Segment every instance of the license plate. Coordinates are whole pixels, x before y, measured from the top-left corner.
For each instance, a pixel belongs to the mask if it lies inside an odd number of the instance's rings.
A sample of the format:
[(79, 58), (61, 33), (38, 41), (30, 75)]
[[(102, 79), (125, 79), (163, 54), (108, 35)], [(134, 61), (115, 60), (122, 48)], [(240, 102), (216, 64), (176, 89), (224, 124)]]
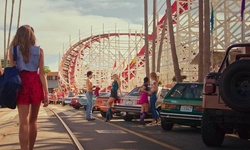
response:
[(193, 108), (192, 106), (181, 106), (180, 111), (185, 112), (192, 112)]
[(132, 104), (133, 106), (133, 101), (125, 101), (125, 105), (131, 106)]

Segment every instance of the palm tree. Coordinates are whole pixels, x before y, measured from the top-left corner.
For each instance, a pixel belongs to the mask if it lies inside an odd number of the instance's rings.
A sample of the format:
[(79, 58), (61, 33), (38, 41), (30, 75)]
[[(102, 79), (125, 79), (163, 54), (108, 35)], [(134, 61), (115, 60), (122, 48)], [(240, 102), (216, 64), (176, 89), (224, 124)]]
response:
[(152, 68), (151, 68), (152, 70), (150, 71), (155, 72), (155, 55), (156, 43), (157, 35), (156, 20), (156, 8), (157, 10), (156, 6), (157, 0), (153, 0), (153, 31), (152, 46)]
[(210, 40), (206, 40), (209, 39), (210, 39), (210, 15), (209, 10), (210, 12), (209, 3), (210, 5), (209, 0), (205, 0), (204, 3), (204, 35), (203, 40), (204, 60), (203, 69), (204, 67), (203, 73), (203, 77), (207, 76), (206, 75), (210, 70), (211, 61), (210, 44)]
[(21, 8), (22, 0), (20, 0), (19, 5), (18, 19), (17, 24), (17, 28), (19, 28), (20, 19), (21, 13)]
[(204, 49), (203, 44), (203, 0), (199, 0), (199, 53), (198, 57), (199, 55), (198, 72), (198, 81), (201, 82), (202, 82), (204, 78), (203, 73), (203, 47)]
[[(11, 16), (10, 21), (9, 32), (7, 46), (9, 47), (11, 32), (12, 26), (13, 14), (14, 10), (14, 6), (15, 0), (12, 0)], [(4, 64), (4, 67), (6, 67), (7, 63), (8, 53), (8, 49), (6, 52), (5, 60), (6, 60)]]
[(172, 56), (174, 68), (174, 71), (177, 83), (178, 82), (182, 82), (182, 79), (179, 66), (177, 54), (176, 50), (175, 41), (174, 33), (173, 29), (172, 12), (171, 4), (171, 0), (166, 0), (167, 4), (167, 16), (168, 20), (169, 32), (170, 41)]
[(165, 17), (161, 33), (161, 38), (159, 48), (157, 62), (157, 72), (160, 72), (160, 67), (161, 59), (163, 44), (165, 35), (167, 20), (167, 13), (165, 13)]
[(7, 59), (7, 55), (6, 52), (7, 54), (6, 41), (6, 27), (7, 13), (7, 8), (8, 4), (7, 6), (8, 2), (7, 4), (8, 0), (6, 0), (5, 3), (5, 9), (4, 24), (4, 67), (6, 67), (7, 60), (6, 57)]
[(146, 76), (149, 77), (149, 55), (148, 44), (149, 46), (148, 41), (148, 1), (146, 0), (144, 0), (144, 19), (145, 23), (144, 21), (145, 35), (145, 61), (146, 65), (145, 63), (146, 72)]

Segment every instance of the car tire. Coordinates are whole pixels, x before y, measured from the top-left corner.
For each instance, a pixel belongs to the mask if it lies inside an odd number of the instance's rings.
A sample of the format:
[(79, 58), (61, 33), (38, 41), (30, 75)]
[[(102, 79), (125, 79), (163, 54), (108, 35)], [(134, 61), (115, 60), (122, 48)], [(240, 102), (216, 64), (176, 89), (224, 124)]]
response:
[(215, 119), (210, 116), (207, 112), (206, 109), (203, 113), (202, 121), (201, 132), (203, 143), (208, 146), (215, 147), (221, 146), (221, 145), (223, 141), (225, 136), (225, 132), (214, 122)]
[(163, 117), (162, 119), (161, 117), (161, 126), (163, 130), (168, 131), (172, 130), (172, 129), (174, 125), (175, 124), (169, 121), (164, 121)]
[(87, 107), (88, 106), (84, 106), (84, 110), (86, 111)]
[(249, 139), (250, 137), (250, 136), (247, 130), (243, 129), (239, 129), (237, 130), (239, 138), (242, 139)]
[(249, 98), (250, 94), (250, 77), (249, 79), (250, 73), (250, 60), (238, 60), (229, 65), (222, 74), (221, 76), (219, 88), (220, 93), (222, 98), (227, 105), (231, 108), (237, 111), (244, 112), (250, 112), (250, 102)]
[(106, 118), (106, 112), (102, 111), (101, 112), (101, 116), (104, 118)]
[(124, 117), (124, 121), (132, 121), (133, 120), (133, 116), (131, 115), (126, 114)]
[(79, 106), (74, 106), (75, 109), (79, 109), (81, 107)]

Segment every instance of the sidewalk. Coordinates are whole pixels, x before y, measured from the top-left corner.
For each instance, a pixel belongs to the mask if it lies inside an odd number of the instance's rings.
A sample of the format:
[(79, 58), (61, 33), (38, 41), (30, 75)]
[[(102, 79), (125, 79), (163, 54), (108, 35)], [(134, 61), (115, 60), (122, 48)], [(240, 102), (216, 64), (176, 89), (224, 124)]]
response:
[[(75, 150), (76, 148), (73, 144), (65, 130), (63, 126), (55, 116), (55, 115), (51, 113), (49, 115), (46, 111), (46, 108), (41, 107), (39, 114), (38, 121), (38, 133), (37, 138), (34, 149), (37, 150), (56, 150), (60, 149)], [(18, 121), (17, 110), (7, 110), (7, 109), (3, 111), (10, 111), (7, 113), (2, 111), (0, 114), (0, 149), (3, 150), (16, 150), (20, 149), (18, 135)], [(6, 118), (6, 115), (12, 116), (12, 119), (3, 122), (3, 118)], [(6, 108), (0, 108), (2, 109), (0, 110), (4, 109)]]

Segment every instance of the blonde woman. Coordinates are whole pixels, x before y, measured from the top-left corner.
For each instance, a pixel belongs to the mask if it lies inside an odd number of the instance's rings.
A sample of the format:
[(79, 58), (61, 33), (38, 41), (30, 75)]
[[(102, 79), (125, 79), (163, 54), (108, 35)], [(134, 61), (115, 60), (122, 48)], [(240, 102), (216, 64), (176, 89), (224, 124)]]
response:
[(110, 121), (112, 117), (112, 113), (111, 108), (114, 101), (115, 100), (119, 99), (118, 98), (118, 91), (119, 91), (121, 95), (122, 95), (120, 87), (121, 87), (121, 82), (118, 75), (116, 74), (115, 73), (112, 77), (113, 81), (114, 80), (112, 84), (111, 93), (110, 98), (109, 98), (107, 103), (108, 109), (106, 114), (106, 118), (105, 122), (109, 121), (109, 119)]
[(156, 109), (156, 104), (155, 106), (157, 99), (158, 83), (158, 78), (156, 73), (155, 72), (151, 72), (150, 75), (151, 80), (150, 83), (151, 83), (150, 86), (150, 90), (149, 94), (151, 94), (150, 99), (150, 106), (152, 114), (152, 119), (153, 119), (151, 123), (148, 125), (152, 125), (155, 124), (160, 123), (160, 120), (159, 115)]
[[(34, 145), (36, 140), (37, 134), (37, 120), (38, 114), (42, 100), (44, 103), (44, 107), (48, 106), (48, 88), (47, 81), (45, 77), (44, 66), (44, 52), (40, 47), (35, 45), (36, 37), (35, 39), (34, 30), (28, 25), (24, 25), (19, 27), (12, 41), (10, 46), (9, 53), (10, 66), (17, 66), (22, 83), (22, 85), (18, 92), (17, 99), (17, 104), (19, 119), (19, 141), (21, 150), (29, 150), (34, 149)], [(15, 45), (17, 48), (17, 63), (14, 63), (13, 58), (13, 48)]]

